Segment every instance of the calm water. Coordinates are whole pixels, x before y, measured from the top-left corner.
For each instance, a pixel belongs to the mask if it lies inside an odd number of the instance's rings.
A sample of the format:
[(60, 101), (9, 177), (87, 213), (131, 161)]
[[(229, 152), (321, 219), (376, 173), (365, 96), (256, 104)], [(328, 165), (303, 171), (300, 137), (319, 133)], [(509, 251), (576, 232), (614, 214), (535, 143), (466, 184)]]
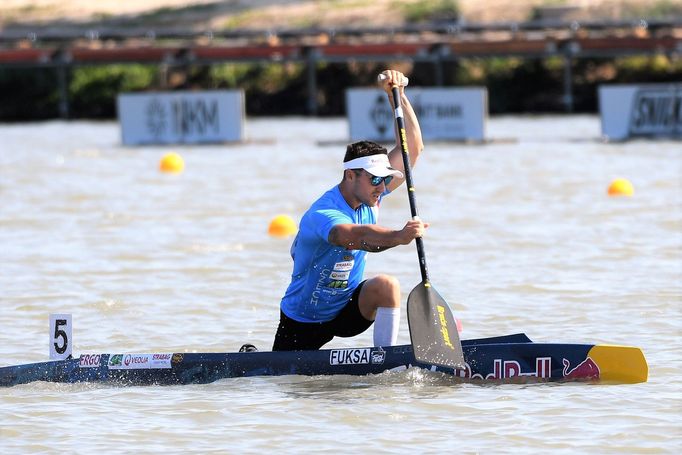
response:
[[(37, 383), (0, 390), (0, 448), (3, 453), (110, 452), (323, 452), (475, 453), (522, 452), (677, 453), (682, 449), (682, 142), (636, 141), (623, 144), (602, 144), (597, 117), (492, 118), (487, 132), (495, 141), (487, 145), (429, 144), (414, 174), (421, 217), (432, 224), (425, 241), (432, 281), (464, 323), (464, 339), (523, 331), (536, 341), (626, 344), (642, 347), (650, 364), (650, 382), (636, 385), (461, 385), (436, 375), (413, 370), (370, 377), (295, 377), (230, 379), (207, 385), (127, 388)], [(250, 119), (246, 145), (130, 148), (121, 146), (116, 123), (58, 122), (0, 126), (0, 366), (47, 359), (47, 318), (50, 311), (74, 314), (74, 352), (233, 351), (246, 341), (268, 350), (277, 320), (279, 299), (289, 281), (289, 239), (268, 238), (267, 223), (280, 212), (298, 218), (315, 197), (339, 180), (347, 127), (344, 120)], [(369, 257), (368, 275), (391, 270), (403, 283), (403, 300), (420, 279), (414, 244)], [(399, 229), (410, 214), (403, 187), (384, 202), (381, 223)], [(182, 175), (163, 175), (157, 171), (160, 157), (171, 150), (181, 153), (187, 165)], [(633, 198), (608, 198), (605, 190), (616, 177), (627, 177), (636, 188)], [(352, 340), (336, 340), (328, 346), (371, 345), (371, 331)], [(404, 313), (399, 342), (409, 342)]]

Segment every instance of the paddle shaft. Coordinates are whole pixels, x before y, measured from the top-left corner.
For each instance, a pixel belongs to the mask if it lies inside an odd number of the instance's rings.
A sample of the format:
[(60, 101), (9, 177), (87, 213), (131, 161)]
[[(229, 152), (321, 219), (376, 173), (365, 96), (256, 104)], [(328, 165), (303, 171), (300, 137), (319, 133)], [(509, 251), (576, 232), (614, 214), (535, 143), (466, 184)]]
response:
[[(416, 204), (416, 199), (412, 176), (411, 167), (409, 157), (409, 152), (406, 135), (405, 121), (401, 104), (400, 93), (399, 87), (393, 85), (392, 90), (392, 95), (394, 103), (394, 108), (395, 116), (398, 128), (399, 141), (401, 146), (405, 177), (408, 191), (408, 196), (412, 218), (416, 219), (418, 215)], [(428, 272), (428, 268), (426, 262), (424, 245), (422, 237), (415, 238), (421, 273), (423, 283), (429, 281)]]
[[(415, 359), (428, 364), (445, 366), (463, 370), (467, 369), (455, 319), (446, 301), (438, 294), (429, 281), (428, 270), (426, 263), (423, 239), (419, 237), (415, 239), (422, 278), (422, 282), (415, 287), (409, 295), (407, 301), (407, 311), (411, 342)], [(391, 90), (399, 139), (402, 151), (404, 170), (411, 212), (413, 219), (418, 218), (415, 193), (410, 164), (404, 115), (401, 104), (400, 91), (399, 86), (393, 86)]]

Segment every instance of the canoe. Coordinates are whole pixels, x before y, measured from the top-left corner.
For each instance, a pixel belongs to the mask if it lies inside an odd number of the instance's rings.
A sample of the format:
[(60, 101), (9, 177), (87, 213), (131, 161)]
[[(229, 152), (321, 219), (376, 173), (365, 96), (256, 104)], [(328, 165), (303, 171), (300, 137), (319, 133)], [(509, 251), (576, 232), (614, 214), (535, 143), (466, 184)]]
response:
[(612, 383), (633, 383), (646, 382), (648, 378), (648, 366), (643, 352), (638, 347), (609, 345), (534, 343), (524, 333), (462, 341), (466, 368), (457, 370), (420, 363), (415, 360), (411, 345), (328, 349), (305, 351), (271, 352), (267, 351), (216, 353), (85, 353), (76, 358), (0, 367), (0, 386), (12, 386), (39, 381), (65, 383), (101, 383), (115, 385), (169, 385), (210, 383), (221, 379), (258, 376), (304, 375), (370, 375), (416, 367), (453, 376), (457, 381), (480, 383), (516, 383), (572, 381)]

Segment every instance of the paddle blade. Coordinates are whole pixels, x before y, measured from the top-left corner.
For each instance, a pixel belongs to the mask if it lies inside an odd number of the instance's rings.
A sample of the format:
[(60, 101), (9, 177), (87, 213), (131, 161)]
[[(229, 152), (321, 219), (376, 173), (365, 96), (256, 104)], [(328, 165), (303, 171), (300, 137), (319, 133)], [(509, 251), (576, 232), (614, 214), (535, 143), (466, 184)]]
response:
[(447, 303), (429, 283), (422, 282), (412, 290), (408, 297), (407, 304), (408, 325), (415, 358), (419, 362), (458, 369), (465, 369), (465, 363), (461, 344), (455, 320)]

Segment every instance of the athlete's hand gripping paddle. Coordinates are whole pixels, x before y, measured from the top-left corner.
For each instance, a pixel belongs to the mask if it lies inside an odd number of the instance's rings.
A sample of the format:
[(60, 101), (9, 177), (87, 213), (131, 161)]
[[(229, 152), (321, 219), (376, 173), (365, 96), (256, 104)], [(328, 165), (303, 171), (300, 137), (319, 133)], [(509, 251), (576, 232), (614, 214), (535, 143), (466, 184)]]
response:
[[(432, 286), (429, 279), (425, 256), (423, 238), (415, 238), (419, 260), (422, 282), (413, 289), (407, 298), (407, 307), (408, 323), (411, 341), (416, 360), (423, 363), (461, 369), (465, 369), (464, 357), (455, 319), (447, 303)], [(413, 219), (418, 217), (407, 142), (404, 117), (401, 105), (400, 90), (398, 86), (392, 86), (392, 95), (394, 103), (395, 115), (402, 154), (411, 213)], [(378, 78), (380, 82), (386, 79), (385, 74), (380, 74)], [(407, 85), (407, 78), (403, 85)]]

